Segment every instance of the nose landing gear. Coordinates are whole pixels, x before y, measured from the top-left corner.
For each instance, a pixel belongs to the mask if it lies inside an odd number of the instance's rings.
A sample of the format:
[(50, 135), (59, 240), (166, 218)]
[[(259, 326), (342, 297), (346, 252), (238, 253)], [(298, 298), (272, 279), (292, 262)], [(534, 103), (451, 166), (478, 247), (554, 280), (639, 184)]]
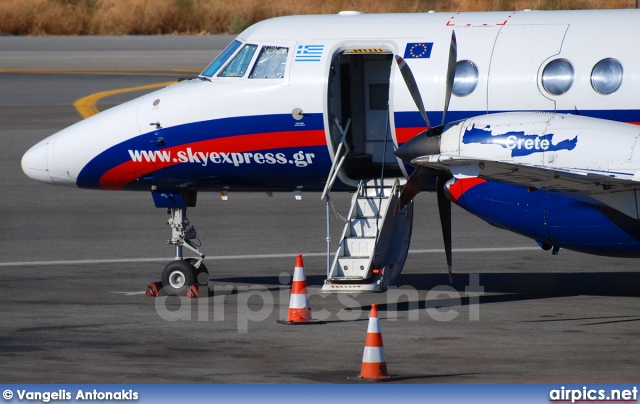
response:
[[(156, 296), (160, 293), (170, 295), (197, 297), (197, 286), (208, 286), (209, 274), (203, 262), (205, 256), (199, 249), (199, 242), (195, 228), (191, 225), (186, 216), (187, 206), (194, 207), (196, 199), (196, 192), (186, 192), (178, 194), (152, 192), (156, 207), (165, 207), (169, 216), (168, 224), (171, 228), (171, 240), (166, 240), (168, 244), (175, 246), (175, 260), (170, 263), (163, 269), (161, 285), (157, 282), (150, 285), (150, 290), (155, 287), (155, 292), (146, 293), (151, 296)], [(183, 246), (200, 256), (198, 258), (183, 258)], [(193, 243), (197, 240), (198, 244)]]
[[(171, 239), (166, 242), (175, 246), (175, 260), (169, 263), (165, 268), (162, 275), (162, 285), (165, 292), (170, 295), (179, 295), (184, 296), (193, 285), (201, 285), (206, 286), (208, 283), (208, 271), (206, 267), (203, 263), (205, 256), (194, 243), (197, 238), (197, 233), (194, 227), (190, 223), (186, 216), (186, 207), (175, 207), (167, 209), (170, 216), (168, 222), (172, 232)], [(192, 258), (184, 259), (183, 252), (183, 246), (199, 255), (199, 259)]]

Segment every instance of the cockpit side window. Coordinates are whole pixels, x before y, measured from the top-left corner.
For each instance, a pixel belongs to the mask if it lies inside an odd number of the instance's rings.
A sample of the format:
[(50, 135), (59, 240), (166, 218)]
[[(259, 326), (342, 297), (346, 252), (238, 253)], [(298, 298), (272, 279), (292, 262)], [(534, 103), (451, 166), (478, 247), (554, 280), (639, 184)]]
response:
[(288, 47), (267, 46), (263, 46), (257, 60), (248, 78), (264, 78), (268, 79), (279, 78), (283, 78), (285, 71), (288, 53)]
[(219, 70), (221, 66), (225, 64), (228, 60), (242, 44), (239, 40), (235, 40), (225, 48), (218, 56), (201, 74), (201, 76), (211, 77)]
[(222, 71), (218, 76), (223, 77), (243, 77), (245, 74), (250, 63), (257, 48), (258, 45), (246, 44), (231, 61)]

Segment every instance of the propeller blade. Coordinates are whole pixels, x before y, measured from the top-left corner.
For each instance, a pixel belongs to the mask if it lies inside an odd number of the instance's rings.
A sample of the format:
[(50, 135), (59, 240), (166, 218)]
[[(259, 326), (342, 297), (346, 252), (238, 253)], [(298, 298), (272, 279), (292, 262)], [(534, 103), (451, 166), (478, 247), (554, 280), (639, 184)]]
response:
[(431, 126), (427, 117), (423, 101), (413, 74), (411, 70), (406, 62), (403, 58), (398, 55), (395, 55), (395, 58), (398, 65), (403, 78), (413, 100), (421, 114), (428, 128), (432, 127)]
[(414, 171), (403, 188), (396, 206), (396, 212), (400, 209), (404, 208), (428, 183), (432, 178), (434, 169), (422, 166), (418, 166)]
[(448, 62), (446, 82), (446, 87), (445, 102), (443, 112), (442, 125), (445, 125), (446, 116), (448, 109), (452, 91), (453, 84), (455, 76), (456, 67), (457, 59), (457, 43), (456, 38), (455, 31), (452, 31), (451, 43), (450, 46)]
[(441, 225), (444, 242), (445, 252), (448, 268), (450, 282), (452, 283), (452, 246), (451, 235), (452, 231), (451, 218), (451, 202), (447, 197), (444, 190), (445, 184), (451, 176), (447, 173), (443, 172), (439, 172), (436, 179), (437, 197)]
[[(410, 162), (415, 158), (429, 155), (440, 154), (441, 131), (446, 121), (446, 116), (449, 106), (455, 74), (457, 59), (457, 45), (455, 31), (452, 31), (447, 69), (445, 102), (443, 111), (442, 124), (435, 128), (430, 125), (419, 90), (412, 71), (402, 57), (394, 55), (403, 78), (411, 95), (427, 126), (427, 130), (410, 139), (395, 152), (396, 156), (406, 162)], [(438, 170), (418, 165), (403, 188), (396, 207), (396, 211), (407, 205), (428, 183), (436, 173), (436, 184), (438, 207), (450, 280), (452, 282), (451, 202), (445, 192), (445, 183), (452, 177), (448, 171)]]

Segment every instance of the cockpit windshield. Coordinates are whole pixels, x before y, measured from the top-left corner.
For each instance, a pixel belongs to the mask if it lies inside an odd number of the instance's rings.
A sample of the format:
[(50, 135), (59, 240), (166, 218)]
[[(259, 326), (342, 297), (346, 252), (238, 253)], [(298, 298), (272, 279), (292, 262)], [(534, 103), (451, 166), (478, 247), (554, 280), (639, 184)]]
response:
[(202, 72), (200, 76), (211, 77), (220, 69), (242, 44), (239, 40), (234, 40), (231, 44), (227, 46), (213, 62)]
[(243, 77), (245, 74), (250, 63), (257, 48), (257, 45), (249, 44), (245, 45), (224, 69), (217, 75), (223, 77)]

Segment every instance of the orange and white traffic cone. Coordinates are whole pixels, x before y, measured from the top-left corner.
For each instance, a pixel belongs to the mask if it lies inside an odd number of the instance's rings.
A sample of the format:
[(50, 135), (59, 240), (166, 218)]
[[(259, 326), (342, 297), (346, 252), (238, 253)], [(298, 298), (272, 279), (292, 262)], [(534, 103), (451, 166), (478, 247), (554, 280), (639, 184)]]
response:
[(377, 305), (373, 303), (369, 315), (369, 320), (361, 370), (359, 378), (372, 379), (380, 379), (389, 377), (386, 365), (386, 361), (379, 321)]
[(302, 255), (297, 255), (292, 284), (288, 314), (287, 318), (284, 322), (288, 324), (295, 323), (304, 323), (313, 322), (311, 315), (311, 311), (307, 289), (306, 277), (305, 276)]

